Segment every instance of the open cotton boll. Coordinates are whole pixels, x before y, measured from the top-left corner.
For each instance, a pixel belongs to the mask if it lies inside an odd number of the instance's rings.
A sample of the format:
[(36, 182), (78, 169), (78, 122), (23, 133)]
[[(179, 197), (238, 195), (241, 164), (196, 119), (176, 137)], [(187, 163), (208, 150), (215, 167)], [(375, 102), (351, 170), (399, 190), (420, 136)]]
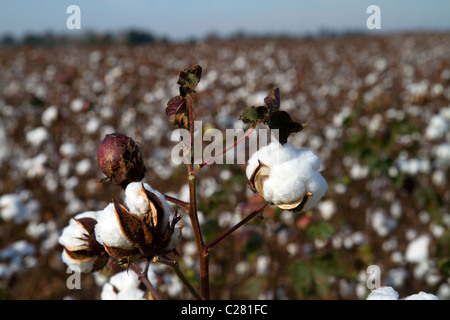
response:
[(87, 273), (93, 270), (94, 265), (95, 261), (96, 263), (97, 257), (92, 257), (91, 259), (80, 261), (72, 259), (67, 253), (64, 249), (61, 256), (63, 262), (73, 271), (76, 272), (80, 272)]
[(82, 225), (78, 223), (74, 220), (69, 221), (69, 225), (64, 228), (62, 233), (58, 240), (58, 241), (62, 246), (70, 248), (78, 248), (84, 246), (86, 243), (84, 239), (83, 240), (83, 235), (87, 234), (86, 230), (82, 226)]
[[(366, 300), (399, 300), (398, 292), (393, 289), (392, 287), (388, 286), (384, 286), (371, 291)], [(401, 300), (440, 300), (436, 295), (420, 291), (419, 293), (408, 296), (400, 299)]]
[(306, 192), (305, 183), (305, 179), (300, 179), (299, 175), (300, 171), (304, 175), (308, 175), (302, 171), (304, 170), (298, 171), (296, 169), (297, 163), (296, 159), (280, 164), (275, 164), (270, 167), (270, 177), (265, 180), (263, 184), (264, 190), (264, 198), (269, 201), (275, 203), (273, 204), (288, 203), (294, 201), (302, 196)]
[(97, 242), (101, 244), (105, 244), (110, 247), (133, 248), (133, 244), (126, 239), (120, 228), (120, 226), (116, 216), (114, 205), (113, 203), (110, 203), (103, 211), (102, 213), (98, 215), (97, 222), (95, 226), (95, 233)]
[(86, 241), (83, 237), (88, 235), (87, 231), (86, 231), (81, 224), (76, 222), (75, 219), (87, 218), (91, 218), (97, 220), (97, 216), (99, 212), (104, 212), (102, 211), (88, 211), (77, 215), (69, 221), (69, 225), (64, 228), (61, 235), (57, 241), (64, 247), (73, 249), (82, 247), (86, 246)]
[[(136, 182), (128, 184), (125, 190), (125, 203), (130, 211), (130, 212), (138, 215), (142, 217), (147, 213), (150, 208), (149, 200), (141, 192), (141, 186), (143, 185), (145, 189), (153, 193), (160, 199), (164, 206), (165, 214), (165, 220), (168, 224), (170, 217), (170, 208), (163, 194), (152, 188), (146, 183)], [(165, 231), (165, 228), (162, 230)]]
[(323, 197), (328, 187), (327, 183), (319, 171), (320, 165), (320, 160), (314, 153), (308, 150), (296, 149), (292, 144), (288, 142), (282, 145), (278, 142), (271, 142), (270, 144), (262, 148), (256, 152), (250, 157), (246, 170), (247, 177), (250, 179), (255, 171), (261, 163), (269, 167), (269, 173), (262, 183), (265, 200), (276, 205), (289, 204), (297, 201), (308, 193), (312, 194), (309, 198), (303, 210), (308, 210), (317, 204), (319, 200)]
[(426, 293), (422, 291), (418, 292), (420, 293), (415, 294), (405, 297), (404, 301), (405, 300), (439, 300), (439, 299), (436, 295), (428, 293)]
[(260, 160), (266, 165), (270, 167), (277, 164), (286, 162), (290, 160), (296, 156), (299, 150), (295, 149), (289, 141), (285, 145), (281, 145), (279, 142), (275, 141), (261, 148), (252, 155), (248, 161), (246, 171), (247, 176), (249, 179), (254, 170), (258, 167), (259, 163), (258, 160)]
[(419, 263), (426, 260), (428, 258), (429, 250), (429, 245), (431, 241), (431, 236), (428, 234), (424, 234), (412, 240), (408, 245), (406, 249), (405, 256), (406, 261), (412, 263)]
[(38, 127), (34, 129), (33, 129), (26, 133), (26, 139), (28, 143), (35, 147), (39, 147), (50, 138), (50, 134), (49, 133), (45, 127)]
[(6, 221), (14, 220), (14, 221), (19, 223), (25, 221), (26, 211), (26, 207), (23, 203), (21, 199), (19, 194), (14, 194), (5, 194), (0, 197), (0, 218)]
[(374, 290), (368, 295), (367, 300), (398, 300), (399, 298), (399, 294), (391, 287), (384, 286)]
[(110, 278), (109, 282), (104, 285), (102, 290), (101, 297), (102, 300), (139, 300), (143, 298), (145, 292), (138, 288), (140, 283), (136, 274), (132, 272), (123, 271), (114, 275)]
[(304, 212), (305, 211), (309, 210), (315, 206), (325, 194), (327, 190), (328, 186), (328, 185), (326, 181), (323, 177), (318, 171), (314, 171), (310, 180), (306, 183), (306, 187), (307, 191), (312, 193), (312, 196), (310, 196), (304, 208)]

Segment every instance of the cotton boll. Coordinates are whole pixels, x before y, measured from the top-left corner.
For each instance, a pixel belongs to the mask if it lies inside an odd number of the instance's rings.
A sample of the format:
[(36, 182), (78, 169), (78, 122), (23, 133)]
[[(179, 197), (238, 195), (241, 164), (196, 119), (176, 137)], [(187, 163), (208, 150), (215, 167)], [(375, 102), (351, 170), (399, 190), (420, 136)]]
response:
[(275, 141), (270, 143), (270, 144), (261, 148), (256, 152), (252, 155), (248, 161), (247, 170), (246, 168), (247, 177), (250, 177), (253, 172), (259, 164), (258, 160), (260, 160), (267, 166), (271, 167), (277, 164), (284, 163), (289, 160), (295, 157), (296, 153), (296, 149), (288, 141), (284, 146)]
[(68, 226), (64, 228), (62, 233), (58, 240), (59, 243), (64, 247), (73, 249), (74, 248), (84, 247), (86, 245), (86, 241), (83, 238), (87, 233), (85, 229), (78, 223), (75, 220), (71, 219)]
[(25, 240), (20, 240), (1, 250), (0, 251), (0, 259), (5, 260), (9, 260), (9, 267), (12, 272), (19, 272), (26, 268), (30, 268), (36, 266), (37, 262), (35, 257), (33, 256), (36, 252), (35, 246)]
[[(393, 288), (388, 286), (384, 286), (372, 291), (367, 298), (367, 300), (397, 300), (399, 299), (399, 295)], [(417, 294), (414, 294), (406, 297), (401, 300), (439, 300), (439, 298), (435, 295), (421, 291)]]
[(23, 222), (25, 220), (26, 212), (26, 208), (18, 194), (5, 194), (0, 197), (0, 216), (3, 220), (8, 221), (14, 220), (14, 222), (19, 223)]
[(447, 122), (445, 118), (438, 114), (436, 115), (435, 115), (431, 118), (430, 122), (425, 131), (425, 137), (429, 140), (436, 140), (442, 138), (449, 128), (449, 124)]
[(80, 223), (79, 223), (74, 219), (91, 218), (96, 220), (99, 214), (100, 214), (104, 211), (87, 211), (77, 215), (72, 219), (70, 220), (68, 225), (63, 230), (58, 240), (59, 244), (60, 244), (66, 248), (73, 250), (77, 248), (84, 247), (87, 245), (86, 240), (82, 239), (89, 234), (87, 232)]
[(405, 255), (406, 261), (410, 262), (411, 263), (419, 263), (425, 261), (428, 257), (428, 252), (429, 248), (428, 247), (431, 240), (431, 239), (430, 235), (426, 234), (418, 237), (411, 241), (408, 245), (406, 249)]
[(141, 290), (137, 288), (133, 289), (120, 291), (117, 295), (117, 299), (120, 300), (145, 300), (144, 295), (144, 291)]
[(378, 235), (383, 237), (386, 236), (397, 227), (397, 221), (388, 215), (383, 209), (377, 208), (376, 208), (372, 214), (371, 219), (373, 229), (377, 232)]
[(289, 142), (283, 145), (275, 141), (257, 151), (250, 157), (246, 171), (247, 177), (250, 179), (260, 164), (263, 164), (268, 167), (267, 171), (268, 176), (262, 180), (262, 190), (256, 190), (262, 194), (266, 201), (278, 205), (285, 205), (294, 203), (302, 199), (308, 193), (313, 194), (308, 197), (304, 210), (308, 210), (318, 203), (325, 193), (328, 187), (327, 183), (323, 177), (318, 171), (320, 167), (320, 160), (314, 153), (308, 150), (297, 149)]
[(117, 294), (113, 286), (109, 283), (105, 283), (102, 288), (101, 294), (100, 296), (101, 300), (117, 300)]
[(42, 113), (41, 118), (41, 120), (44, 125), (48, 127), (50, 126), (57, 120), (58, 116), (58, 108), (55, 106), (50, 106)]
[(129, 290), (137, 288), (139, 285), (139, 281), (137, 275), (133, 272), (123, 271), (118, 273), (111, 277), (109, 282), (120, 291), (123, 290)]
[(125, 238), (120, 228), (119, 223), (117, 219), (115, 211), (114, 204), (110, 203), (103, 211), (102, 213), (98, 215), (97, 223), (95, 227), (96, 240), (101, 244), (105, 244), (111, 247), (133, 248), (133, 244)]
[(134, 272), (123, 271), (114, 275), (110, 278), (109, 282), (104, 285), (101, 294), (101, 300), (138, 300), (143, 299), (144, 292), (138, 288), (140, 283), (137, 276)]
[[(141, 193), (141, 186), (143, 185), (146, 190), (151, 192), (157, 196), (161, 201), (164, 207), (165, 213), (165, 220), (168, 224), (170, 217), (170, 208), (163, 194), (152, 188), (146, 183), (136, 182), (128, 184), (125, 190), (125, 203), (130, 211), (130, 212), (142, 217), (150, 210), (150, 206), (148, 198)], [(162, 230), (165, 231), (167, 226), (167, 223)]]
[(82, 261), (73, 260), (70, 256), (69, 256), (65, 250), (63, 250), (61, 257), (63, 262), (73, 271), (76, 272), (81, 272), (85, 273), (90, 272), (93, 268), (96, 261), (97, 257), (92, 257), (94, 258)]
[(438, 163), (443, 165), (444, 166), (450, 166), (450, 143), (442, 143), (435, 148), (434, 152), (436, 156), (437, 160)]
[(398, 300), (399, 296), (398, 292), (397, 292), (391, 287), (381, 287), (379, 288), (374, 290), (368, 295), (367, 300)]
[(369, 167), (367, 166), (361, 165), (357, 163), (358, 164), (353, 165), (353, 166), (350, 171), (350, 175), (352, 179), (357, 180), (363, 179), (367, 177), (369, 173)]
[[(99, 129), (101, 125), (101, 121), (97, 118), (94, 116), (93, 116), (86, 122), (85, 127), (86, 133), (91, 134), (98, 132)], [(111, 129), (107, 129), (108, 132)], [(104, 136), (103, 134), (102, 136)]]
[(325, 220), (330, 220), (331, 218), (335, 213), (337, 208), (333, 200), (327, 200), (318, 204), (318, 208), (322, 218)]
[(435, 170), (432, 175), (432, 183), (437, 186), (445, 186), (447, 179), (445, 172), (441, 170)]
[(78, 155), (78, 148), (75, 144), (67, 142), (66, 142), (62, 144), (59, 149), (60, 154), (66, 157), (71, 158), (72, 158)]
[(421, 291), (417, 294), (411, 295), (405, 298), (404, 300), (439, 300), (439, 298), (435, 295), (428, 293), (426, 293), (422, 291)]
[(391, 285), (397, 288), (398, 287), (402, 287), (405, 283), (408, 278), (408, 273), (405, 269), (401, 268), (396, 268), (389, 270), (388, 275), (385, 281), (387, 285)]
[[(140, 195), (141, 188), (142, 184), (138, 182), (134, 182), (129, 184), (128, 184), (125, 190), (125, 203), (131, 213), (135, 213), (142, 217), (149, 209), (148, 200), (144, 196)], [(143, 185), (145, 189), (151, 191), (153, 190), (149, 185), (144, 183)]]
[(32, 130), (31, 130), (26, 133), (26, 138), (27, 142), (31, 144), (34, 147), (39, 147), (45, 142), (49, 140), (50, 136), (46, 128), (44, 127), (38, 127)]
[(72, 100), (70, 104), (70, 108), (73, 112), (77, 113), (82, 111), (85, 107), (86, 103), (84, 99), (80, 98), (75, 98), (77, 99)]
[(328, 187), (326, 180), (323, 177), (319, 172), (315, 171), (314, 170), (312, 177), (312, 179), (307, 183), (306, 187), (307, 191), (312, 193), (312, 196), (309, 197), (305, 207), (304, 206), (304, 211), (310, 210), (312, 208), (316, 205), (325, 194)]
[(76, 173), (81, 176), (86, 175), (84, 174), (88, 173), (92, 166), (91, 161), (91, 160), (87, 158), (78, 162), (75, 169)]
[(296, 173), (295, 168), (296, 162), (290, 161), (282, 165), (273, 165), (270, 170), (270, 177), (265, 180), (263, 184), (264, 192), (264, 198), (268, 201), (275, 203), (273, 204), (289, 203), (299, 199), (305, 192), (305, 184)]

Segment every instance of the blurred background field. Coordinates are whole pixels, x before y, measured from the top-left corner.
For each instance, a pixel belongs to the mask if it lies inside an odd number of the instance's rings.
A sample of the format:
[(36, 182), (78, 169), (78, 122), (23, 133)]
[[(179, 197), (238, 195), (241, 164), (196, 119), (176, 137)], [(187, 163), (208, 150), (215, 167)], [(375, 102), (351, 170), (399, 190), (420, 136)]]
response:
[[(186, 169), (172, 164), (170, 154), (175, 142), (170, 141), (172, 130), (164, 112), (167, 101), (178, 92), (176, 82), (180, 70), (200, 63), (204, 71), (196, 96), (196, 116), (204, 125), (222, 129), (246, 127), (237, 118), (245, 106), (259, 104), (273, 87), (280, 87), (283, 109), (310, 126), (289, 138), (296, 147), (311, 149), (319, 155), (330, 188), (318, 207), (302, 215), (266, 209), (263, 220), (255, 220), (225, 241), (214, 251), (210, 262), (214, 298), (306, 298), (333, 299), (366, 298), (367, 266), (375, 264), (381, 268), (382, 284), (391, 285), (400, 293), (411, 294), (421, 290), (449, 298), (450, 194), (449, 187), (450, 157), (450, 33), (421, 33), (376, 36), (355, 36), (300, 39), (255, 38), (209, 39), (187, 43), (105, 44), (49, 46), (5, 46), (0, 49), (1, 176), (0, 187), (0, 290), (2, 299), (27, 299), (98, 298), (101, 287), (91, 275), (83, 275), (82, 290), (68, 290), (66, 267), (60, 260), (61, 248), (56, 240), (71, 216), (87, 210), (102, 210), (112, 198), (123, 200), (121, 189), (99, 182), (102, 176), (96, 162), (96, 148), (106, 133), (123, 132), (141, 143), (148, 170), (144, 181), (163, 192), (186, 199)], [(200, 202), (204, 232), (209, 240), (250, 212), (262, 200), (247, 189), (243, 165), (211, 165), (200, 171)], [(181, 263), (191, 278), (195, 278), (195, 253), (188, 230), (185, 241), (179, 249)], [(172, 298), (189, 296), (183, 291)]]
[[(204, 72), (195, 97), (196, 119), (203, 121), (203, 129), (214, 127), (222, 130), (248, 127), (237, 118), (246, 106), (262, 104), (265, 96), (276, 86), (281, 91), (281, 108), (308, 127), (289, 138), (295, 147), (310, 149), (320, 157), (324, 176), (329, 184), (328, 192), (316, 208), (298, 215), (268, 207), (260, 219), (254, 219), (220, 244), (211, 254), (211, 298), (219, 299), (365, 299), (369, 293), (367, 268), (374, 264), (380, 268), (381, 285), (392, 286), (402, 297), (423, 291), (435, 294), (442, 299), (450, 299), (450, 31), (364, 32), (343, 32), (330, 28), (314, 34), (298, 36), (276, 32), (261, 35), (239, 31), (225, 37), (220, 33), (176, 40), (138, 29), (118, 33), (88, 32), (76, 37), (55, 33), (4, 34), (0, 41), (0, 299), (99, 299), (106, 274), (119, 271), (110, 265), (101, 275), (82, 274), (81, 290), (67, 289), (67, 266), (62, 263), (58, 237), (72, 216), (88, 210), (103, 210), (112, 198), (124, 203), (121, 188), (98, 181), (103, 177), (96, 161), (96, 149), (106, 133), (121, 132), (140, 142), (147, 167), (145, 182), (160, 191), (188, 201), (187, 168), (172, 164), (171, 151), (177, 142), (171, 141), (172, 128), (166, 118), (165, 109), (168, 100), (178, 94), (177, 80), (180, 70), (201, 64)], [(262, 199), (248, 189), (244, 165), (213, 165), (202, 168), (199, 174), (199, 210), (206, 241), (210, 241), (244, 217), (260, 204)], [(182, 219), (184, 240), (178, 249), (181, 269), (198, 286), (195, 245), (187, 218)], [(166, 299), (191, 299), (170, 269), (155, 265), (152, 279)]]

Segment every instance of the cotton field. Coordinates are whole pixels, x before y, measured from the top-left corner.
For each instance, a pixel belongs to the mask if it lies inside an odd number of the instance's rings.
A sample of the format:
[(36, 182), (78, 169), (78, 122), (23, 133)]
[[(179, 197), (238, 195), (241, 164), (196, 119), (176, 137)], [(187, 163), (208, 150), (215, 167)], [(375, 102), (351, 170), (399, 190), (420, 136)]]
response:
[[(57, 239), (71, 218), (82, 212), (103, 210), (113, 198), (124, 203), (124, 191), (108, 182), (99, 182), (103, 177), (97, 163), (97, 148), (107, 133), (120, 132), (140, 143), (147, 171), (143, 181), (161, 192), (184, 201), (189, 201), (186, 167), (171, 163), (171, 151), (176, 142), (171, 141), (172, 128), (165, 115), (166, 103), (178, 93), (177, 81), (180, 70), (201, 64), (204, 73), (195, 93), (195, 115), (205, 128), (232, 129), (248, 127), (238, 117), (246, 106), (259, 105), (275, 86), (281, 90), (281, 107), (307, 127), (289, 138), (293, 146), (312, 150), (320, 159), (320, 170), (328, 185), (327, 193), (315, 207), (300, 215), (272, 206), (266, 207), (261, 218), (246, 224), (212, 251), (210, 263), (211, 297), (215, 299), (365, 299), (370, 295), (368, 266), (379, 266), (379, 286), (393, 289), (372, 293), (371, 299), (378, 295), (398, 298), (426, 292), (441, 299), (450, 299), (450, 33), (420, 33), (308, 39), (234, 39), (127, 46), (122, 44), (0, 47), (0, 243), (0, 299), (65, 299), (142, 298), (144, 293), (134, 277), (128, 287), (119, 267), (111, 264), (95, 274), (82, 274), (80, 288), (69, 288), (67, 281), (71, 274), (61, 259), (62, 248)], [(264, 200), (247, 187), (246, 165), (213, 164), (205, 167), (198, 176), (200, 222), (206, 239), (210, 241), (241, 220)], [(148, 271), (150, 281), (167, 299), (192, 299), (170, 268), (153, 263)], [(194, 285), (198, 285), (196, 248), (189, 219), (183, 215), (183, 238), (177, 249), (180, 267)], [(120, 294), (119, 287), (130, 291)]]

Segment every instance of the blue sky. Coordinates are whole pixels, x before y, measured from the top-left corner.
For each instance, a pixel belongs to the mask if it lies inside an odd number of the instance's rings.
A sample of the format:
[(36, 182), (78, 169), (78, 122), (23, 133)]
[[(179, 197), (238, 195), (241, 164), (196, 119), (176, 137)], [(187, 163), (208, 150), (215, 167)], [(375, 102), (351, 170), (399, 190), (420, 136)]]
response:
[[(9, 33), (19, 37), (27, 32), (36, 32), (51, 31), (55, 33), (94, 31), (117, 31), (133, 27), (151, 31), (159, 36), (167, 36), (172, 39), (183, 39), (189, 37), (201, 37), (212, 32), (221, 35), (228, 35), (239, 30), (257, 33), (267, 32), (300, 34), (314, 33), (321, 29), (332, 29), (338, 31), (349, 29), (358, 30), (367, 30), (366, 21), (369, 16), (366, 12), (368, 5), (377, 4), (381, 10), (381, 32), (412, 30), (443, 30), (450, 31), (450, 0), (444, 0), (277, 0), (151, 0), (38, 0), (3, 0), (0, 11), (0, 34)], [(81, 30), (67, 30), (66, 21), (69, 16), (65, 11), (70, 4), (77, 4), (81, 10)]]

